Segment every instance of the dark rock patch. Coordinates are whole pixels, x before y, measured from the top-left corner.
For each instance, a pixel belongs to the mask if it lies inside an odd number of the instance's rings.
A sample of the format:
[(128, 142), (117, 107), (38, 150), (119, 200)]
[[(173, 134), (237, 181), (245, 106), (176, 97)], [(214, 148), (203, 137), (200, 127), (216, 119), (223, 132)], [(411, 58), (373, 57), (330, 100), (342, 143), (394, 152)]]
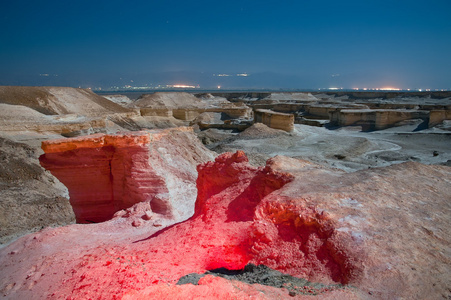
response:
[(299, 294), (304, 295), (316, 295), (336, 289), (342, 289), (346, 287), (345, 285), (337, 284), (330, 285), (311, 282), (305, 279), (296, 277), (279, 272), (264, 265), (257, 265), (249, 264), (240, 270), (230, 270), (225, 268), (221, 268), (208, 271), (203, 274), (192, 273), (181, 277), (177, 283), (177, 285), (190, 284), (198, 285), (199, 280), (206, 275), (211, 275), (221, 277), (230, 280), (235, 280), (251, 284), (257, 284), (279, 288), (284, 288), (288, 290), (291, 297)]

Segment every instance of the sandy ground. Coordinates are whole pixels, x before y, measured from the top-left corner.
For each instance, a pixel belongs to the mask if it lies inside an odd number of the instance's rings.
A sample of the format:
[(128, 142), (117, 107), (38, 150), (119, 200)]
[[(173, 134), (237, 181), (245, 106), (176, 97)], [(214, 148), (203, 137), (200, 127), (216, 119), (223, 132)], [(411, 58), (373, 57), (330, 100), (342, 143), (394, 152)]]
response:
[(372, 132), (362, 132), (360, 127), (348, 127), (332, 130), (322, 127), (315, 127), (296, 124), (293, 132), (289, 133), (262, 127), (265, 125), (258, 125), (260, 130), (251, 128), (239, 134), (230, 133), (226, 135), (215, 130), (199, 133), (200, 138), (204, 140), (207, 136), (211, 142), (207, 147), (220, 153), (230, 151), (243, 150), (249, 155), (251, 162), (255, 165), (262, 165), (267, 159), (276, 155), (281, 155), (308, 160), (327, 166), (341, 169), (348, 172), (375, 167), (381, 167), (408, 161), (415, 161), (427, 164), (449, 164), (451, 160), (451, 132), (435, 128), (414, 132), (415, 125), (409, 125)]

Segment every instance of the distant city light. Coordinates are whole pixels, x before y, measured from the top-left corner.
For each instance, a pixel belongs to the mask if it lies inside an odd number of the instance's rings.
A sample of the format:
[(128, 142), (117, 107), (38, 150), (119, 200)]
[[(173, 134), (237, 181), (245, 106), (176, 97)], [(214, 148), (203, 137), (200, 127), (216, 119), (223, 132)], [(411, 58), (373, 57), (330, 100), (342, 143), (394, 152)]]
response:
[[(111, 86), (105, 89), (100, 87), (92, 87), (93, 90), (109, 90), (113, 91), (128, 90), (159, 90), (182, 89), (201, 89), (200, 85), (178, 84), (169, 85), (169, 84), (148, 83), (141, 86), (136, 86), (129, 84), (124, 85), (120, 86)], [(448, 91), (448, 89), (421, 89), (415, 88), (415, 89), (392, 87), (394, 86), (386, 86), (378, 88), (368, 87), (363, 88), (354, 86), (352, 87), (338, 87), (334, 86), (332, 87), (328, 87), (318, 88), (319, 91), (328, 91), (332, 92), (337, 91), (354, 91), (359, 92), (363, 91), (376, 92), (382, 92), (413, 91), (421, 92), (442, 91)], [(227, 90), (228, 88), (221, 85), (212, 85), (214, 86), (202, 87), (202, 89), (221, 90)], [(49, 75), (52, 76), (57, 76), (55, 75)]]
[(390, 91), (399, 91), (402, 89), (391, 87), (383, 87), (375, 90)]
[(178, 85), (167, 85), (167, 87), (172, 88), (196, 88), (200, 86), (195, 87), (197, 86), (186, 85), (180, 84), (176, 84)]
[[(410, 91), (410, 89), (405, 89), (389, 86), (386, 86), (382, 87), (377, 87), (373, 88), (363, 87), (365, 88), (357, 87), (352, 87), (351, 89), (355, 91), (361, 91), (359, 90), (368, 91), (401, 91), (403, 90)], [(329, 90), (344, 89), (342, 88), (336, 88), (332, 87), (334, 88), (329, 88)], [(421, 91), (420, 89), (419, 91)]]

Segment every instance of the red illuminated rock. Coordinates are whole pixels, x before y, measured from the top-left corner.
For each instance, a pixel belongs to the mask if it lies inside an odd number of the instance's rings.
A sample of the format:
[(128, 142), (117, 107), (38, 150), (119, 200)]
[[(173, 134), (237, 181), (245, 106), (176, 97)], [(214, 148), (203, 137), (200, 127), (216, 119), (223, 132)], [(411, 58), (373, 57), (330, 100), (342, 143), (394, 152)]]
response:
[[(82, 224), (46, 230), (23, 238), (0, 251), (0, 290), (6, 299), (185, 299), (194, 298), (219, 299), (245, 299), (251, 297), (258, 299), (309, 298), (301, 293), (291, 293), (286, 289), (226, 280), (209, 275), (202, 278), (198, 284), (174, 285), (181, 277), (191, 273), (200, 273), (217, 268), (240, 269), (249, 263), (266, 265), (284, 273), (323, 283), (341, 283), (349, 286), (326, 289), (317, 296), (321, 299), (402, 298), (437, 298), (448, 293), (450, 267), (446, 255), (449, 251), (449, 238), (444, 234), (449, 228), (449, 212), (446, 205), (449, 201), (451, 176), (449, 168), (411, 163), (351, 173), (327, 169), (311, 163), (284, 157), (276, 157), (268, 161), (265, 167), (257, 168), (250, 166), (243, 152), (221, 154), (215, 161), (199, 165), (197, 185), (199, 190), (193, 218), (166, 228), (167, 222), (156, 229), (151, 215), (141, 219), (142, 225), (134, 228), (127, 216), (146, 209), (144, 202), (136, 204), (121, 217), (99, 224)], [(123, 225), (123, 220), (129, 220), (127, 227)]]
[(196, 177), (196, 165), (213, 157), (198, 141), (194, 136), (190, 128), (179, 128), (151, 132), (147, 131), (131, 132), (115, 135), (99, 134), (68, 139), (54, 140), (43, 142), (42, 147), (45, 153), (40, 158), (41, 165), (47, 169), (69, 188), (70, 200), (78, 223), (102, 222), (111, 219), (116, 212), (131, 207), (137, 203), (148, 202), (153, 212), (158, 213), (177, 220), (182, 220), (192, 215), (194, 201), (196, 197), (195, 181)]

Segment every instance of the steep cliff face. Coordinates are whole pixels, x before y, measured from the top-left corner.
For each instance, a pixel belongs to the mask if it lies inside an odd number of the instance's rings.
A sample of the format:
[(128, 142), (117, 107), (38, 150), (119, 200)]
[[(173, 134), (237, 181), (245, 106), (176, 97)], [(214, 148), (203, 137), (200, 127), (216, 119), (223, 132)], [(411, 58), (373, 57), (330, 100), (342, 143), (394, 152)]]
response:
[(38, 230), (48, 226), (59, 226), (74, 223), (75, 217), (68, 199), (66, 188), (39, 165), (38, 158), (40, 154), (35, 147), (0, 136), (0, 245), (28, 233), (32, 230)]
[(294, 127), (294, 114), (288, 114), (284, 113), (276, 112), (266, 109), (255, 109), (255, 122), (262, 123), (266, 125), (271, 128), (283, 130), (289, 132), (293, 131)]
[(68, 139), (45, 141), (42, 146), (45, 154), (40, 157), (41, 165), (47, 169), (68, 187), (72, 206), (78, 223), (90, 223), (101, 222), (111, 219), (115, 213), (141, 202), (149, 202), (153, 212), (162, 214), (169, 218), (187, 218), (192, 214), (194, 200), (196, 196), (195, 182), (196, 178), (196, 165), (213, 157), (198, 141), (189, 128), (180, 128), (157, 132), (140, 131), (114, 135), (99, 134)]

